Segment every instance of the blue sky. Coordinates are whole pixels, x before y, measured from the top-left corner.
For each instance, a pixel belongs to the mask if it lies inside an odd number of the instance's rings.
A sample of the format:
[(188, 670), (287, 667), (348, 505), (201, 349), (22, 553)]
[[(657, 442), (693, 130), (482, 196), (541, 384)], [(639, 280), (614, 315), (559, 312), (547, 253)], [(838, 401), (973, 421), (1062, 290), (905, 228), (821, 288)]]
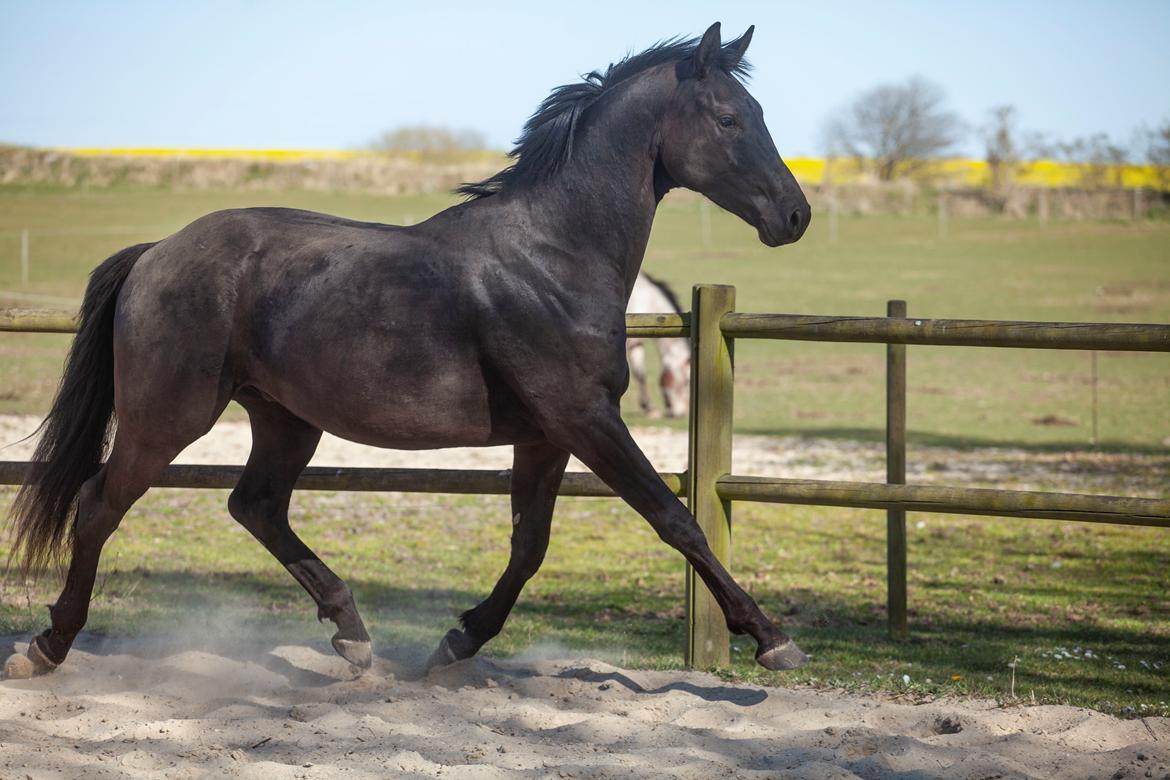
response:
[(0, 0), (0, 141), (38, 145), (353, 148), (394, 126), (421, 123), (479, 129), (495, 146), (506, 147), (549, 88), (676, 33), (699, 34), (717, 18), (730, 38), (754, 22), (758, 29), (749, 55), (757, 67), (751, 90), (764, 106), (776, 144), (786, 156), (818, 154), (825, 117), (867, 87), (919, 73), (944, 87), (951, 107), (973, 125), (982, 122), (989, 107), (1007, 102), (1018, 106), (1022, 127), (1064, 138), (1106, 132), (1126, 142), (1136, 126), (1170, 120), (1170, 1), (1092, 2), (679, 2), (417, 2), (75, 2)]

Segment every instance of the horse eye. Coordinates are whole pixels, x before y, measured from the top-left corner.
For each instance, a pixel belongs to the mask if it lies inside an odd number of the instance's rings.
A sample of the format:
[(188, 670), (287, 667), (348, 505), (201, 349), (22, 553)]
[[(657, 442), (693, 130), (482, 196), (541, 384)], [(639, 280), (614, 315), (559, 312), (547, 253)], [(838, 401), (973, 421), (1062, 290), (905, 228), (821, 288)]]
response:
[(735, 118), (730, 115), (723, 115), (718, 118), (719, 124), (723, 127), (728, 128), (736, 126), (737, 123)]

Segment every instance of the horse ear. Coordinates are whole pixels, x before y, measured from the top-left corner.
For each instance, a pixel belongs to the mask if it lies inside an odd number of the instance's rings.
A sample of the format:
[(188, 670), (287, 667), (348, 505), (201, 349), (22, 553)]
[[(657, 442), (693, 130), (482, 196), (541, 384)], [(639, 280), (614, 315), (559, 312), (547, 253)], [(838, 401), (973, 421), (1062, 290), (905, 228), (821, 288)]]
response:
[(720, 30), (720, 22), (715, 22), (708, 29), (703, 36), (694, 56), (695, 60), (695, 72), (698, 78), (702, 79), (706, 76), (712, 66), (716, 63), (719, 56), (721, 47)]
[(754, 25), (751, 25), (744, 34), (737, 39), (729, 43), (725, 48), (726, 55), (725, 62), (729, 70), (733, 70), (738, 66), (744, 55), (751, 41), (754, 31)]

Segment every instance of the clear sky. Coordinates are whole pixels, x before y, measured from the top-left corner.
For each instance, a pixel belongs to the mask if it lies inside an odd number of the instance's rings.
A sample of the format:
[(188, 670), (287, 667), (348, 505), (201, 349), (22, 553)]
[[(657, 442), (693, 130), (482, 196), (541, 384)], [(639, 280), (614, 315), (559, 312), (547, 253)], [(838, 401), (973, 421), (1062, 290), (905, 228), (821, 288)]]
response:
[(420, 123), (479, 129), (495, 147), (506, 147), (549, 88), (676, 33), (699, 35), (710, 22), (720, 20), (729, 39), (753, 23), (758, 27), (749, 55), (756, 67), (751, 90), (764, 106), (776, 144), (786, 156), (819, 154), (825, 117), (866, 87), (919, 73), (943, 86), (952, 108), (972, 125), (982, 123), (991, 105), (1016, 104), (1023, 128), (1066, 138), (1103, 132), (1127, 142), (1136, 126), (1170, 119), (1170, 2), (1163, 0), (972, 2), (957, 1), (645, 2), (522, 0), (375, 2), (336, 0), (329, 2), (71, 2), (0, 0), (0, 141), (47, 146), (145, 146), (347, 148), (362, 146), (385, 128)]

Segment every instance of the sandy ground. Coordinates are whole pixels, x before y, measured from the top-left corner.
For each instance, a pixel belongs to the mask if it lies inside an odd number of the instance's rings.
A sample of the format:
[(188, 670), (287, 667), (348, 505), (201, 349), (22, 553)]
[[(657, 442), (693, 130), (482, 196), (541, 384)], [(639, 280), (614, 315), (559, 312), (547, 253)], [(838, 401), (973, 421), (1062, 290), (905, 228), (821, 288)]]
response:
[(359, 677), (326, 647), (300, 644), (248, 649), (183, 650), (142, 639), (134, 645), (84, 636), (64, 667), (45, 679), (0, 682), (0, 777), (7, 778), (365, 778), (369, 777), (538, 778), (1017, 778), (1133, 778), (1170, 776), (1170, 719), (1120, 720), (1088, 710), (1055, 706), (1002, 708), (985, 701), (940, 702), (916, 705), (834, 692), (730, 684), (704, 673), (626, 671), (595, 660), (472, 660), (417, 678), (418, 658), (377, 658), (373, 670)]
[[(64, 667), (44, 679), (0, 682), (0, 778), (150, 777), (329, 778), (396, 777), (757, 778), (1170, 778), (1170, 719), (1121, 720), (1088, 710), (1056, 706), (1002, 708), (992, 702), (970, 700), (913, 704), (836, 692), (734, 685), (702, 673), (626, 671), (590, 659), (555, 659), (473, 660), (418, 679), (425, 650), (382, 650), (373, 670), (360, 677), (324, 643), (226, 645), (223, 637), (248, 633), (218, 630), (160, 639), (102, 639), (84, 633)], [(1170, 460), (1162, 455), (1050, 454), (922, 448), (912, 451), (910, 481), (1159, 495)], [(735, 465), (738, 473), (833, 479), (881, 480), (885, 469), (881, 445), (810, 439), (736, 436)], [(377, 450), (326, 437), (314, 462), (321, 465), (355, 465), (508, 468), (509, 448), (412, 453)], [(251, 440), (245, 423), (224, 423), (179, 456), (183, 463), (243, 463)], [(661, 470), (683, 469), (686, 434), (647, 427), (634, 435)], [(0, 417), (0, 446), (28, 434), (39, 421), (29, 417)], [(27, 459), (30, 442), (0, 449), (0, 459)], [(27, 637), (0, 638), (0, 653), (24, 648)]]

